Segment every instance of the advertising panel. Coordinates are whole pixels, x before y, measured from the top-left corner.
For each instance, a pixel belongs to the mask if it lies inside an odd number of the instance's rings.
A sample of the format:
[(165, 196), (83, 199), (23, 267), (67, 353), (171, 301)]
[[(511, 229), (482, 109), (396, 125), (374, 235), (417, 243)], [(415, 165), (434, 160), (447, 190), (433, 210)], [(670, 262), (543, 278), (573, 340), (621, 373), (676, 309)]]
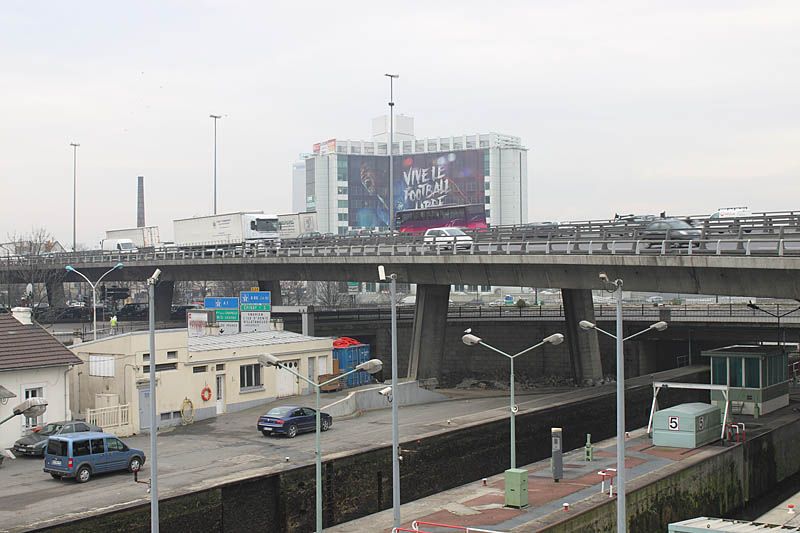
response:
[[(470, 204), (484, 204), (483, 149), (462, 151), (404, 155), (394, 158), (394, 200), (395, 212), (414, 209)], [(389, 161), (387, 156), (348, 155), (347, 160), (348, 188), (348, 224), (353, 227), (374, 227), (389, 226)]]

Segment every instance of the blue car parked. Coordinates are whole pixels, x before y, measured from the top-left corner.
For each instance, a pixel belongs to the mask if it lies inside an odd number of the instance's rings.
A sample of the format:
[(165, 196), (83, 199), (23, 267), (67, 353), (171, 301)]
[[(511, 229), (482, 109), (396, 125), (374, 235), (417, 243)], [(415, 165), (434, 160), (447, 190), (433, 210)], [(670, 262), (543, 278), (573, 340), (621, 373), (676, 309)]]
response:
[(86, 483), (95, 473), (100, 473), (127, 470), (132, 472), (139, 470), (145, 461), (145, 454), (141, 450), (130, 448), (114, 435), (97, 432), (84, 432), (55, 436), (49, 438), (45, 453), (44, 472), (49, 473), (54, 479), (73, 478), (80, 483)]
[[(290, 438), (295, 437), (298, 433), (316, 430), (316, 410), (308, 407), (294, 406), (283, 406), (273, 408), (267, 413), (259, 418), (257, 425), (258, 429), (265, 436), (277, 434), (285, 435)], [(326, 413), (320, 411), (320, 425), (321, 431), (327, 431), (332, 425), (332, 416)]]

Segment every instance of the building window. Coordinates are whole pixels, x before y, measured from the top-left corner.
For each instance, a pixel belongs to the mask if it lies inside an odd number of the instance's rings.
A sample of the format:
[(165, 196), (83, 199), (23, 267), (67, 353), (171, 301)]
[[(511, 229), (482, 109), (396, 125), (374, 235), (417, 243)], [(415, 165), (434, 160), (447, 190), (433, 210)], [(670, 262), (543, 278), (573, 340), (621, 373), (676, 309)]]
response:
[(193, 373), (202, 373), (207, 372), (207, 366), (203, 365), (204, 366), (197, 366), (193, 367)]
[(169, 360), (173, 360), (177, 359), (177, 351), (173, 351), (167, 351), (167, 359)]
[(376, 292), (376, 283), (374, 282), (366, 282), (365, 285), (365, 291), (368, 292)]
[(485, 216), (487, 219), (491, 217), (491, 213), (489, 209), (486, 209), (485, 212)]
[(745, 387), (750, 388), (760, 388), (760, 363), (759, 359), (753, 358), (745, 358)]
[(490, 196), (485, 196), (485, 204), (490, 204)]
[(148, 353), (144, 353), (142, 356), (143, 363), (144, 362), (149, 362), (150, 360), (150, 354)]
[(89, 376), (106, 377), (114, 377), (114, 360), (113, 356), (107, 355), (89, 355)]
[[(43, 397), (43, 387), (33, 387), (24, 389), (24, 399), (27, 400), (32, 398)], [(43, 418), (42, 416), (36, 417), (27, 417), (27, 415), (24, 419), (24, 428), (31, 428), (41, 424)]]
[(727, 362), (725, 357), (712, 357), (711, 367), (712, 377), (712, 384), (719, 385), (728, 385), (727, 372)]
[(348, 189), (349, 188), (340, 186), (337, 189), (338, 194), (343, 195), (347, 195), (348, 193)]
[(346, 200), (338, 200), (338, 204), (337, 204), (339, 208), (347, 208), (348, 206), (348, 201)]
[(488, 181), (485, 181), (485, 185), (484, 189), (485, 191), (489, 191), (490, 189), (490, 181), (486, 180)]
[(261, 370), (261, 364), (253, 364), (249, 365), (240, 365), (240, 390), (258, 388), (262, 387)]
[[(155, 368), (155, 372), (167, 371), (172, 370), (177, 370), (177, 363), (163, 363), (161, 364), (156, 364)], [(150, 369), (150, 365), (143, 365), (143, 373), (149, 373)]]
[(730, 386), (735, 387), (743, 387), (743, 362), (741, 357), (729, 357), (730, 379)]
[[(484, 176), (490, 176), (491, 174), (490, 163), (490, 154), (489, 150), (484, 150)], [(481, 145), (483, 148), (484, 144), (483, 141), (481, 141)]]
[(341, 221), (346, 222), (348, 219), (348, 214), (346, 213), (339, 213), (338, 216), (338, 221)]
[(225, 367), (225, 364), (216, 364), (216, 371), (224, 371)]

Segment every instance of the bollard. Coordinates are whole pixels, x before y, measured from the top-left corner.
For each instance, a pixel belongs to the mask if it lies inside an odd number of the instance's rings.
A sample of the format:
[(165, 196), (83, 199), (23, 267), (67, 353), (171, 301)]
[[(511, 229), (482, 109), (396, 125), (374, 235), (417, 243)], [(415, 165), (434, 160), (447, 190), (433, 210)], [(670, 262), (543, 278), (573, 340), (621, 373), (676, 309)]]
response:
[(562, 428), (551, 428), (552, 451), (551, 464), (552, 475), (555, 482), (559, 482), (563, 475), (562, 438)]
[(795, 505), (793, 504), (788, 504), (788, 514), (795, 514), (795, 509), (794, 511)]
[(483, 486), (487, 486), (487, 480), (486, 478), (482, 478), (482, 484)]
[(591, 434), (586, 434), (585, 455), (585, 461), (588, 462), (593, 461), (593, 446), (591, 442)]
[(564, 512), (568, 512), (569, 510), (569, 503), (566, 502), (562, 504), (562, 507)]

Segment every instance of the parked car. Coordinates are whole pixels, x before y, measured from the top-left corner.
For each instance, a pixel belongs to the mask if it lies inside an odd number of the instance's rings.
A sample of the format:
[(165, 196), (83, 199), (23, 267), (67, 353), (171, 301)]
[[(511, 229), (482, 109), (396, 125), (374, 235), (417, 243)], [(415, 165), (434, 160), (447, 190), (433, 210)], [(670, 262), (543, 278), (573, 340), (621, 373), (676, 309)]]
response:
[[(272, 409), (258, 419), (257, 428), (265, 436), (281, 434), (293, 439), (299, 433), (316, 430), (316, 411), (310, 407), (292, 406), (280, 406)], [(332, 416), (320, 411), (320, 423), (321, 431), (327, 431), (332, 425)]]
[(54, 479), (73, 478), (79, 483), (86, 483), (94, 474), (125, 470), (132, 472), (139, 470), (145, 462), (146, 458), (143, 451), (129, 447), (114, 435), (98, 432), (83, 432), (56, 436), (49, 438), (46, 450), (44, 464), (44, 472), (49, 473)]
[(62, 421), (45, 424), (41, 429), (19, 439), (14, 444), (12, 450), (17, 455), (43, 456), (48, 442), (48, 438), (52, 436), (86, 432), (102, 432), (102, 428), (80, 421)]
[(450, 227), (442, 227), (440, 228), (432, 228), (427, 230), (424, 235), (424, 244), (432, 244), (443, 249), (452, 249), (453, 245), (458, 249), (468, 250), (472, 247), (473, 241), (472, 237), (466, 234), (460, 228)]
[(688, 241), (695, 240), (699, 240), (702, 235), (702, 231), (682, 220), (676, 219), (659, 219), (648, 224), (640, 234), (640, 239), (648, 241), (661, 241), (668, 240), (673, 241), (672, 246), (688, 246)]

